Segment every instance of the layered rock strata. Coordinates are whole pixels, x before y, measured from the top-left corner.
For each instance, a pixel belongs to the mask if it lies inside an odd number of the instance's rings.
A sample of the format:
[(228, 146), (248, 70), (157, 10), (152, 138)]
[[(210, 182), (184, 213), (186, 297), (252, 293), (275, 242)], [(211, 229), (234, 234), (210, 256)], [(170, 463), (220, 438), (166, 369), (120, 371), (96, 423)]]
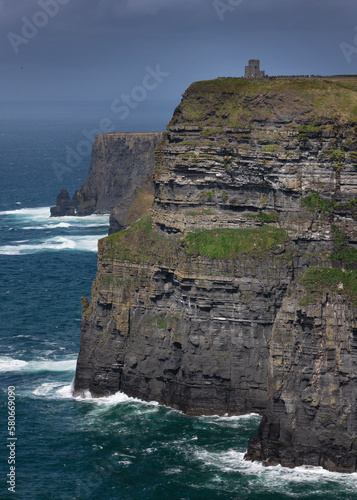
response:
[(62, 190), (58, 197), (56, 206), (51, 208), (51, 216), (75, 215), (82, 216), (101, 213), (111, 213), (111, 231), (119, 230), (126, 226), (126, 218), (132, 204), (136, 198), (137, 190), (146, 186), (146, 190), (153, 191), (152, 182), (152, 174), (155, 162), (154, 151), (158, 143), (162, 138), (162, 133), (114, 133), (96, 136), (92, 151), (92, 157), (87, 181), (78, 189), (71, 200), (67, 190)]
[(98, 396), (122, 390), (132, 396), (158, 401), (193, 414), (239, 414), (255, 411), (264, 414), (258, 436), (250, 441), (247, 457), (269, 463), (321, 465), (332, 470), (356, 470), (355, 447), (357, 422), (354, 411), (355, 335), (355, 302), (357, 298), (356, 214), (357, 198), (357, 78), (329, 78), (312, 80), (267, 80), (223, 79), (193, 84), (184, 95), (162, 141), (157, 147), (154, 173), (155, 201), (150, 215), (127, 229), (100, 241), (97, 277), (93, 285), (91, 304), (84, 304), (80, 351), (74, 384), (76, 394), (89, 390)]
[[(98, 397), (120, 390), (144, 399), (154, 399), (192, 414), (240, 414), (249, 411), (263, 411), (266, 407), (266, 387), (268, 347), (272, 325), (292, 275), (292, 263), (278, 255), (284, 251), (283, 245), (274, 255), (246, 258), (236, 262), (187, 255), (179, 242), (174, 243), (160, 236), (152, 261), (158, 260), (157, 264), (141, 262), (136, 255), (127, 256), (131, 262), (110, 257), (115, 241), (100, 242), (98, 275), (93, 286), (91, 305), (84, 312), (80, 355), (76, 374), (76, 390), (88, 389)], [(146, 236), (136, 231), (127, 251), (135, 245), (135, 240)]]
[(328, 469), (343, 472), (356, 470), (357, 458), (357, 388), (356, 384), (357, 370), (357, 312), (353, 304), (339, 293), (330, 289), (321, 291), (321, 297), (306, 305), (306, 290), (302, 283), (292, 282), (274, 324), (270, 346), (268, 376), (268, 409), (261, 423), (258, 436), (251, 439), (247, 458), (262, 461), (267, 465), (280, 464), (290, 467), (303, 464), (322, 466)]

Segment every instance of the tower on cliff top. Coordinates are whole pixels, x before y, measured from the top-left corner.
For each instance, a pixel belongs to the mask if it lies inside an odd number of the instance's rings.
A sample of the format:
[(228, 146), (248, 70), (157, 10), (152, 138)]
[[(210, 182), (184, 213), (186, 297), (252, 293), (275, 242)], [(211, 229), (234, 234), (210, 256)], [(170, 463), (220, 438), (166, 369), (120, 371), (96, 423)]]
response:
[(265, 76), (265, 71), (261, 71), (260, 68), (260, 60), (256, 59), (251, 59), (253, 60), (249, 60), (249, 65), (245, 67), (245, 78), (264, 78)]

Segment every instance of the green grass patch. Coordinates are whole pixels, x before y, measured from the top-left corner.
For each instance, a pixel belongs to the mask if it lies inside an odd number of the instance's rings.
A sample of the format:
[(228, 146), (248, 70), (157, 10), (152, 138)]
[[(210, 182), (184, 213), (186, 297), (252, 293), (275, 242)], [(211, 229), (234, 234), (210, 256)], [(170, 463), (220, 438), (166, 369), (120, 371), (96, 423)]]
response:
[(263, 226), (258, 228), (226, 229), (204, 230), (195, 232), (188, 235), (183, 241), (183, 243), (186, 253), (191, 254), (196, 254), (211, 258), (234, 259), (243, 254), (249, 254), (253, 256), (258, 256), (269, 250), (282, 244), (288, 239), (287, 234), (284, 230), (273, 227)]
[(297, 122), (307, 124), (298, 126), (299, 139), (304, 140), (311, 136), (321, 136), (324, 130), (328, 125), (326, 119), (341, 123), (356, 123), (357, 107), (357, 78), (352, 76), (348, 79), (340, 77), (298, 79), (300, 78), (267, 79), (224, 78), (193, 83), (186, 91), (178, 108), (179, 112), (174, 115), (168, 127), (179, 124), (186, 125), (194, 124), (203, 128), (202, 135), (207, 136), (211, 135), (214, 129), (222, 131), (225, 127), (229, 127), (242, 130), (250, 130), (258, 120), (274, 119), (275, 114), (295, 112)]
[(326, 150), (325, 155), (326, 153), (331, 161), (332, 162), (343, 162), (345, 159), (345, 154), (342, 150), (338, 149), (332, 149), (330, 150)]
[(197, 217), (195, 216), (205, 215), (212, 216), (216, 214), (216, 212), (212, 209), (211, 209), (207, 208), (209, 209), (193, 210), (189, 210), (184, 213), (188, 216), (192, 216)]
[(354, 266), (357, 262), (357, 249), (353, 247), (349, 247), (331, 252), (331, 259), (340, 261), (345, 267), (349, 267)]
[(151, 207), (154, 201), (154, 189), (150, 182), (146, 182), (142, 188), (138, 188), (137, 191), (136, 196), (127, 213), (125, 222), (125, 226), (128, 226), (134, 223), (140, 219), (148, 215)]
[(280, 151), (278, 145), (274, 144), (270, 144), (263, 147), (263, 152), (268, 152), (272, 153)]
[(357, 163), (357, 152), (355, 151), (354, 151), (350, 153), (351, 160), (353, 163)]
[(153, 230), (150, 216), (146, 216), (125, 230), (113, 234), (99, 241), (99, 250), (103, 258), (109, 258), (128, 261), (135, 263), (145, 263), (152, 264), (164, 262), (179, 246), (178, 240)]
[(171, 329), (174, 325), (181, 317), (182, 316), (178, 313), (173, 314), (175, 315), (170, 314), (162, 315), (156, 315), (149, 320), (151, 324), (152, 323), (156, 324), (157, 327), (162, 330), (166, 330)]
[(216, 194), (216, 192), (214, 191), (204, 191), (200, 193), (200, 197), (205, 198), (208, 202), (212, 201)]
[(248, 218), (255, 219), (264, 223), (269, 223), (276, 222), (278, 219), (278, 213), (274, 211), (269, 213), (262, 211), (261, 211), (257, 214), (248, 214)]
[(314, 304), (316, 301), (316, 297), (310, 294), (307, 294), (304, 298), (299, 301), (299, 305), (302, 306), (306, 306)]
[(166, 317), (157, 317), (156, 319), (156, 323), (159, 329), (162, 329), (167, 330), (168, 326), (168, 321)]
[(298, 130), (299, 138), (300, 141), (307, 141), (308, 138), (311, 137), (321, 136), (322, 132), (322, 127), (315, 124), (303, 124), (298, 126)]
[(343, 265), (348, 268), (357, 265), (357, 249), (353, 247), (349, 246), (348, 237), (339, 230), (337, 228), (335, 225), (331, 225), (334, 235), (334, 241), (335, 249), (330, 255), (330, 259), (340, 261), (341, 265)]
[(349, 299), (354, 305), (357, 305), (357, 270), (344, 271), (338, 268), (329, 268), (317, 266), (318, 267), (311, 267), (299, 278), (308, 292), (312, 293), (331, 292), (337, 292)]
[(332, 214), (335, 209), (343, 208), (342, 209), (350, 210), (357, 206), (357, 200), (355, 199), (350, 201), (346, 203), (338, 203), (334, 200), (322, 200), (319, 193), (315, 191), (310, 195), (302, 199), (302, 207), (308, 210), (313, 211), (318, 211), (330, 213)]
[(205, 137), (208, 137), (214, 135), (218, 135), (222, 133), (223, 132), (222, 128), (205, 128), (205, 129), (201, 131), (201, 135)]
[(101, 281), (103, 284), (112, 284), (114, 283), (114, 279), (113, 274), (104, 274), (106, 275), (102, 276)]
[(334, 200), (330, 200), (326, 201), (321, 199), (319, 192), (313, 192), (312, 194), (302, 199), (302, 206), (308, 210), (313, 211), (319, 211), (332, 213), (333, 209), (336, 205), (336, 203)]

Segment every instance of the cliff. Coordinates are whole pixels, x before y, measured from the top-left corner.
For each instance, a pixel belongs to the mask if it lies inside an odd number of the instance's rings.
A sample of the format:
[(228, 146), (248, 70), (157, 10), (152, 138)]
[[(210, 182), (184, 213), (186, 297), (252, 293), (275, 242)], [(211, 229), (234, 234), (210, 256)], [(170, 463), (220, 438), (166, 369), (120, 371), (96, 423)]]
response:
[(225, 79), (194, 83), (186, 92), (157, 148), (154, 173), (155, 201), (150, 215), (99, 242), (98, 273), (93, 285), (90, 305), (84, 301), (81, 342), (75, 380), (75, 394), (89, 390), (96, 396), (122, 391), (142, 399), (155, 400), (193, 414), (239, 414), (255, 411), (263, 415), (258, 435), (250, 440), (247, 458), (293, 466), (303, 464), (321, 465), (331, 470), (356, 471), (357, 422), (354, 408), (355, 348), (357, 284), (356, 216), (357, 198), (357, 78), (263, 80)]
[(56, 206), (51, 208), (51, 216), (59, 216), (74, 215), (83, 216), (95, 213), (111, 213), (111, 232), (118, 231), (127, 225), (132, 220), (126, 220), (129, 211), (136, 197), (137, 189), (144, 189), (149, 194), (153, 194), (152, 174), (155, 162), (154, 151), (158, 143), (162, 138), (162, 133), (114, 133), (96, 136), (93, 146), (91, 162), (87, 181), (78, 189), (71, 200), (67, 191), (63, 189), (58, 196)]

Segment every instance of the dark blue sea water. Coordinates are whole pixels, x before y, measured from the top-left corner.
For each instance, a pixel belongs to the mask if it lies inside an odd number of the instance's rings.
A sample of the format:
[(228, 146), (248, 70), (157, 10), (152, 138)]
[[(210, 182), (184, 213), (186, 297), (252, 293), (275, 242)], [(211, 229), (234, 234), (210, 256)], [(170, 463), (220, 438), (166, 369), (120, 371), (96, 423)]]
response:
[[(72, 194), (87, 177), (90, 156), (83, 155), (77, 166), (66, 164), (66, 154), (84, 140), (83, 130), (95, 129), (101, 119), (111, 115), (107, 103), (75, 103), (49, 104), (2, 104), (0, 120), (0, 275), (1, 327), (0, 344), (0, 498), (68, 500), (73, 499), (143, 500), (288, 499), (357, 499), (357, 474), (345, 475), (328, 472), (320, 469), (269, 467), (243, 461), (249, 437), (257, 431), (259, 416), (231, 417), (190, 417), (168, 408), (135, 400), (119, 393), (111, 397), (99, 399), (72, 399), (71, 388), (79, 346), (81, 311), (80, 298), (90, 295), (91, 284), (96, 272), (96, 241), (107, 233), (108, 216), (49, 219), (49, 208), (64, 185)], [(9, 454), (7, 399), (9, 386), (15, 386), (16, 402), (16, 493), (8, 492)], [(127, 122), (116, 124), (116, 131), (163, 130), (172, 113), (170, 109), (155, 113), (134, 114)], [(59, 177), (54, 161), (66, 168)]]

